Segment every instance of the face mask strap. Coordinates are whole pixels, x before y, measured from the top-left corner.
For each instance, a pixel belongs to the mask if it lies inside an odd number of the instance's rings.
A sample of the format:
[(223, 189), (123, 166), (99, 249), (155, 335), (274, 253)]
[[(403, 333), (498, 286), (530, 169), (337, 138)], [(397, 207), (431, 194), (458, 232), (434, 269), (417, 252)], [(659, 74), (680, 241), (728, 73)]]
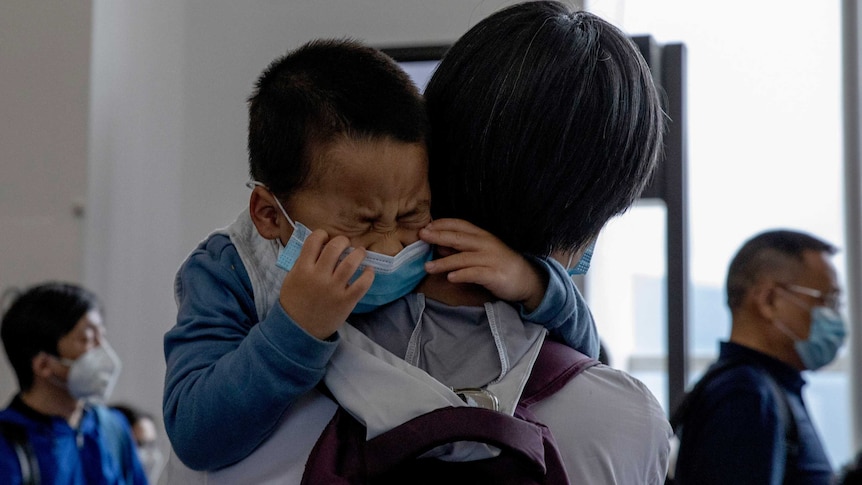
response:
[[(72, 369), (71, 368), (75, 361), (71, 359), (66, 358), (51, 354), (52, 353), (45, 352), (48, 357), (68, 369)], [(68, 390), (68, 381), (62, 380), (57, 376), (52, 374), (52, 376), (48, 378), (53, 384)]]
[(796, 305), (800, 308), (811, 312), (812, 308), (823, 305), (811, 305), (805, 302), (796, 296), (792, 290), (786, 288), (781, 284), (775, 286), (780, 289), (784, 292), (786, 298)]
[(70, 367), (76, 363), (78, 359), (79, 359), (88, 353), (93, 351), (99, 348), (104, 348), (107, 353), (112, 354), (116, 357), (116, 354), (112, 347), (108, 344), (107, 340), (103, 340), (99, 345), (95, 346), (89, 350), (80, 355), (77, 359), (71, 359), (51, 354), (47, 354), (52, 358), (59, 363), (67, 367)]
[(261, 182), (254, 180), (246, 182), (246, 186), (251, 189), (255, 187), (261, 187), (268, 191), (272, 196), (280, 210), (292, 228), (296, 229), (296, 226), (294, 222), (287, 213), (279, 200), (275, 195), (266, 185)]
[(798, 342), (803, 340), (789, 329), (784, 323), (777, 319), (773, 319), (773, 323), (777, 328), (794, 342)]
[(62, 357), (58, 355), (54, 355), (46, 352), (47, 355), (54, 360), (60, 364), (66, 367), (71, 367), (75, 362), (75, 360)]
[(569, 256), (568, 261), (566, 265), (566, 269), (568, 270), (572, 269), (572, 262), (575, 255), (576, 251), (572, 251)]
[[(780, 285), (775, 286), (785, 293), (785, 297), (800, 308), (811, 311), (811, 307), (793, 295), (792, 291), (789, 290)], [(804, 340), (791, 331), (790, 329), (779, 320), (773, 318), (773, 322), (776, 327), (795, 342)]]

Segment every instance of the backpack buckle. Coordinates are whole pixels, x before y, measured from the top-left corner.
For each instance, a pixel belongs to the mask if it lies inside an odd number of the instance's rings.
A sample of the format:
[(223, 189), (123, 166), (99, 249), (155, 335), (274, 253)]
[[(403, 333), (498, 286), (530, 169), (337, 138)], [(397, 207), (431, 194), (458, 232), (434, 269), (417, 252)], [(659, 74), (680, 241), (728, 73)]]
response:
[(460, 389), (453, 389), (454, 392), (467, 404), (472, 407), (479, 407), (495, 411), (499, 411), (499, 402), (497, 397), (492, 392), (482, 388), (464, 388)]

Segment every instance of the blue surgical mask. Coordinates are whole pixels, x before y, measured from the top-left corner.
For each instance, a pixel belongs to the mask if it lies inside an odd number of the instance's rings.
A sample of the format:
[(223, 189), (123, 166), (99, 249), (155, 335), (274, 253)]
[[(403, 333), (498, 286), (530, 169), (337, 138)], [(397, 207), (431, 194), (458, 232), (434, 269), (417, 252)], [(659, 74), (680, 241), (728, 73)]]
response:
[[(375, 277), (370, 288), (354, 308), (354, 313), (366, 313), (400, 298), (412, 291), (426, 275), (424, 264), (432, 258), (432, 248), (428, 243), (419, 240), (402, 249), (397, 255), (393, 256), (367, 251), (366, 257), (350, 281), (357, 279), (366, 266), (374, 269)], [(289, 272), (298, 258), (305, 240), (311, 232), (306, 226), (291, 219), (278, 199), (274, 197), (276, 203), (288, 222), (293, 228), (293, 232), (288, 242), (280, 251), (275, 265)], [(250, 186), (264, 186), (259, 182), (249, 182)], [(342, 260), (354, 248), (350, 248), (341, 256)]]
[(574, 267), (572, 267), (572, 260), (575, 253), (571, 253), (567, 266), (567, 272), (569, 276), (584, 275), (588, 272), (595, 245), (595, 241), (593, 241), (584, 252)]
[(794, 348), (806, 369), (815, 370), (824, 367), (834, 360), (846, 337), (846, 326), (840, 314), (833, 309), (823, 306), (816, 306), (811, 309), (811, 321), (808, 339), (802, 339), (795, 335), (781, 322), (776, 321), (776, 325), (794, 341)]
[(368, 251), (365, 260), (354, 278), (358, 277), (364, 266), (373, 268), (375, 277), (371, 287), (354, 308), (354, 313), (366, 313), (400, 298), (412, 291), (426, 275), (424, 264), (432, 258), (432, 247), (427, 243), (420, 240), (407, 246), (394, 256), (390, 256)]
[[(432, 256), (431, 245), (420, 240), (409, 245), (393, 256), (368, 251), (365, 259), (351, 280), (358, 278), (365, 266), (374, 269), (375, 277), (371, 287), (354, 308), (354, 313), (366, 313), (398, 299), (412, 291), (426, 275), (424, 265)], [(280, 252), (276, 263), (278, 267), (290, 271), (295, 264), (305, 240), (311, 232), (307, 227), (297, 221), (294, 225), (294, 230), (287, 244)], [(343, 253), (342, 258), (352, 251), (352, 247)]]

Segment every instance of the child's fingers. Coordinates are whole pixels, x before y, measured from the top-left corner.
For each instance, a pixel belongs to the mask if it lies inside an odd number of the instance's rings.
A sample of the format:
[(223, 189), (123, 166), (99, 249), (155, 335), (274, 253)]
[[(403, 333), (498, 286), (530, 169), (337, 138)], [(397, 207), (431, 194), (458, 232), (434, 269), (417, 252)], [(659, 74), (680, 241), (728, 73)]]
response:
[(447, 280), (452, 283), (457, 284), (474, 284), (488, 287), (493, 281), (493, 270), (486, 267), (471, 266), (455, 271), (449, 272), (447, 275)]
[(358, 302), (367, 292), (370, 288), (375, 277), (374, 271), (370, 267), (366, 267), (355, 281), (348, 286), (346, 292), (348, 297), (354, 300), (354, 302)]
[(443, 219), (435, 219), (424, 227), (436, 231), (453, 231), (478, 235), (488, 232), (463, 219), (449, 218), (445, 218)]
[(457, 254), (459, 252), (452, 248), (440, 245), (435, 245), (436, 258), (441, 259), (439, 258), (447, 257), (453, 254)]
[[(484, 239), (479, 235), (457, 231), (430, 229), (427, 227), (420, 230), (420, 238), (427, 243), (434, 245), (452, 248), (461, 251), (473, 251), (482, 248)], [(488, 246), (486, 241), (485, 246)]]
[(315, 264), (319, 258), (323, 248), (329, 239), (329, 236), (327, 232), (323, 230), (316, 230), (310, 233), (303, 244), (296, 262), (297, 265)]
[(348, 281), (353, 276), (364, 260), (367, 254), (366, 250), (360, 247), (353, 250), (341, 261), (340, 261), (335, 269), (334, 276), (347, 285)]
[(473, 284), (482, 286), (500, 299), (512, 302), (519, 302), (525, 300), (530, 290), (524, 286), (520, 273), (514, 275), (498, 267), (490, 266), (469, 266), (446, 274), (447, 280), (454, 284)]
[(350, 240), (343, 236), (335, 236), (326, 243), (322, 248), (318, 259), (318, 263), (331, 272), (335, 269), (343, 252), (350, 247)]
[(436, 274), (454, 271), (469, 267), (477, 267), (488, 266), (490, 262), (487, 253), (465, 252), (458, 252), (453, 254), (427, 262), (425, 265), (426, 272), (430, 274)]

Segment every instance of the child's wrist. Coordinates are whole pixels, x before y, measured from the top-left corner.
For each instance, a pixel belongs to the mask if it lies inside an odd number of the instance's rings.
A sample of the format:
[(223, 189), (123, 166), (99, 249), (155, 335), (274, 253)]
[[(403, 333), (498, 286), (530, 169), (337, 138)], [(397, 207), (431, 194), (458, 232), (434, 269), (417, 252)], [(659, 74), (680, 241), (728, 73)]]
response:
[(527, 314), (534, 312), (538, 308), (541, 303), (542, 299), (544, 295), (535, 295), (531, 297), (526, 300), (520, 302), (520, 303), (524, 310)]
[(539, 307), (545, 296), (549, 283), (550, 276), (544, 268), (534, 260), (526, 258), (532, 271), (527, 272), (533, 277), (528, 279), (533, 280), (528, 283), (528, 287), (533, 291), (530, 291), (528, 297), (520, 302), (526, 313), (532, 313)]

